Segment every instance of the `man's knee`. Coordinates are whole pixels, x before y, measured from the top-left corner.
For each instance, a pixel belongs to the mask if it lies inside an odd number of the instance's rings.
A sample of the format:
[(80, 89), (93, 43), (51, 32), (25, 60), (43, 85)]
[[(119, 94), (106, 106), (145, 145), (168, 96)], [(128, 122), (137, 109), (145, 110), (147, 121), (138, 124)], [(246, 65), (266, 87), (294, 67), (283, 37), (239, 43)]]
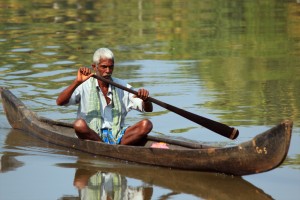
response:
[(79, 132), (81, 133), (86, 132), (88, 127), (86, 123), (83, 119), (78, 119), (74, 122), (73, 126), (75, 130), (75, 132)]
[(142, 132), (146, 134), (147, 134), (152, 130), (153, 126), (152, 122), (151, 121), (147, 119), (143, 119), (141, 122), (142, 126), (141, 125), (142, 129)]

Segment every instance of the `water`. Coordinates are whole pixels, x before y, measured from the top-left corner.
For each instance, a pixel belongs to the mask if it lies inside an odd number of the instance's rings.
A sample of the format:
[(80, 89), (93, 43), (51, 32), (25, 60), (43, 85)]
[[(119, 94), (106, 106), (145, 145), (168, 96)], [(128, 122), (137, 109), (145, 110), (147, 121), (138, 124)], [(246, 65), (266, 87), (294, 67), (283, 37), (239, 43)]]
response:
[[(141, 191), (150, 199), (295, 199), (299, 196), (300, 143), (299, 114), (300, 106), (298, 89), (300, 85), (300, 4), (295, 1), (201, 1), (195, 0), (179, 1), (118, 1), (108, 2), (85, 0), (20, 1), (0, 0), (0, 87), (6, 86), (29, 107), (40, 115), (56, 119), (71, 121), (75, 118), (76, 107), (63, 108), (55, 105), (55, 100), (60, 91), (73, 81), (78, 67), (91, 64), (91, 57), (95, 49), (104, 46), (111, 48), (116, 56), (115, 76), (125, 79), (136, 88), (145, 87), (150, 91), (152, 97), (205, 117), (236, 127), (240, 130), (240, 137), (235, 141), (231, 141), (156, 105), (153, 113), (145, 115), (131, 111), (126, 122), (131, 124), (144, 117), (148, 118), (154, 123), (153, 135), (160, 134), (225, 145), (232, 145), (249, 139), (261, 132), (288, 118), (294, 121), (293, 135), (287, 159), (280, 167), (265, 173), (241, 177), (234, 177), (217, 174), (186, 172), (130, 164), (100, 157), (95, 157), (48, 144), (11, 129), (0, 105), (0, 155), (1, 159), (0, 180), (0, 199), (74, 199), (85, 193), (73, 185), (85, 182), (90, 176), (97, 180), (109, 177), (117, 177), (128, 194), (141, 195)], [(98, 183), (95, 193), (106, 187)], [(112, 195), (113, 189), (106, 188), (107, 193)], [(85, 190), (94, 188), (90, 185)]]

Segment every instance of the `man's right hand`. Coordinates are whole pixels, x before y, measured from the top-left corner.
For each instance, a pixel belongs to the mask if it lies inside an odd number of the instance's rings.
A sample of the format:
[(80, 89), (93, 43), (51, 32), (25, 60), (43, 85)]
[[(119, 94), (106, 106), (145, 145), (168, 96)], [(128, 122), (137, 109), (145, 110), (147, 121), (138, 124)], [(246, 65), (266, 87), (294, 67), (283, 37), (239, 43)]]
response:
[(77, 76), (77, 81), (80, 83), (82, 83), (89, 79), (92, 75), (93, 76), (91, 69), (86, 67), (81, 67), (78, 69)]
[(57, 105), (61, 106), (66, 104), (70, 101), (68, 100), (70, 99), (72, 94), (78, 86), (87, 80), (92, 76), (93, 76), (92, 70), (86, 67), (80, 67), (78, 70), (76, 79), (73, 81), (71, 85), (70, 85), (64, 90), (60, 93), (56, 101)]

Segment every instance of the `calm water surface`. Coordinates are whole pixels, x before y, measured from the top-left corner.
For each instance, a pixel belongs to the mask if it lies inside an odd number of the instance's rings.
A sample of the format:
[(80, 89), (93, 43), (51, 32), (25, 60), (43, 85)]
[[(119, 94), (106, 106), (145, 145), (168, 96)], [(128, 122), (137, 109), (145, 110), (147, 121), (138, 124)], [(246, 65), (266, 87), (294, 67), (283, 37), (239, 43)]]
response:
[[(6, 86), (29, 107), (40, 115), (56, 119), (70, 121), (74, 120), (76, 107), (63, 108), (55, 105), (55, 100), (60, 91), (74, 80), (77, 68), (83, 65), (90, 66), (92, 53), (99, 47), (106, 46), (114, 51), (116, 58), (115, 76), (126, 79), (136, 88), (145, 87), (150, 91), (152, 97), (208, 118), (236, 127), (240, 130), (240, 137), (235, 141), (230, 141), (208, 130), (158, 106), (154, 106), (155, 112), (148, 114), (130, 112), (126, 123), (131, 124), (142, 118), (147, 117), (154, 123), (153, 135), (162, 134), (170, 137), (174, 136), (198, 141), (211, 142), (221, 145), (231, 145), (245, 141), (275, 125), (284, 119), (292, 119), (294, 123), (293, 134), (289, 152), (286, 160), (280, 167), (269, 172), (242, 177), (234, 177), (217, 174), (181, 171), (136, 165), (100, 157), (96, 157), (45, 143), (11, 128), (6, 119), (2, 106), (0, 106), (0, 199), (80, 199), (89, 191), (104, 198), (108, 195), (113, 195), (116, 199), (122, 192), (125, 199), (144, 197), (144, 199), (298, 199), (300, 192), (300, 131), (299, 127), (300, 95), (300, 3), (296, 1), (255, 1), (201, 1), (195, 0), (183, 1), (177, 0), (149, 1), (137, 0), (108, 2), (87, 0), (48, 0), (42, 1), (0, 0), (0, 87)], [(109, 179), (119, 181), (122, 187), (115, 187), (100, 184)], [(83, 187), (83, 183), (89, 179), (91, 186)]]

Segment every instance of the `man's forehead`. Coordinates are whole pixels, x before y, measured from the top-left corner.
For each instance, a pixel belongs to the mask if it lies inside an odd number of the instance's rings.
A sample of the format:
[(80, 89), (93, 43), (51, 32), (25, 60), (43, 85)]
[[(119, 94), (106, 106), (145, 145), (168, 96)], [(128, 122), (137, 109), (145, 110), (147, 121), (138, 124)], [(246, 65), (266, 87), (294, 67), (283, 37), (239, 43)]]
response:
[(99, 61), (100, 64), (106, 63), (113, 64), (114, 62), (114, 60), (109, 58), (100, 58)]

